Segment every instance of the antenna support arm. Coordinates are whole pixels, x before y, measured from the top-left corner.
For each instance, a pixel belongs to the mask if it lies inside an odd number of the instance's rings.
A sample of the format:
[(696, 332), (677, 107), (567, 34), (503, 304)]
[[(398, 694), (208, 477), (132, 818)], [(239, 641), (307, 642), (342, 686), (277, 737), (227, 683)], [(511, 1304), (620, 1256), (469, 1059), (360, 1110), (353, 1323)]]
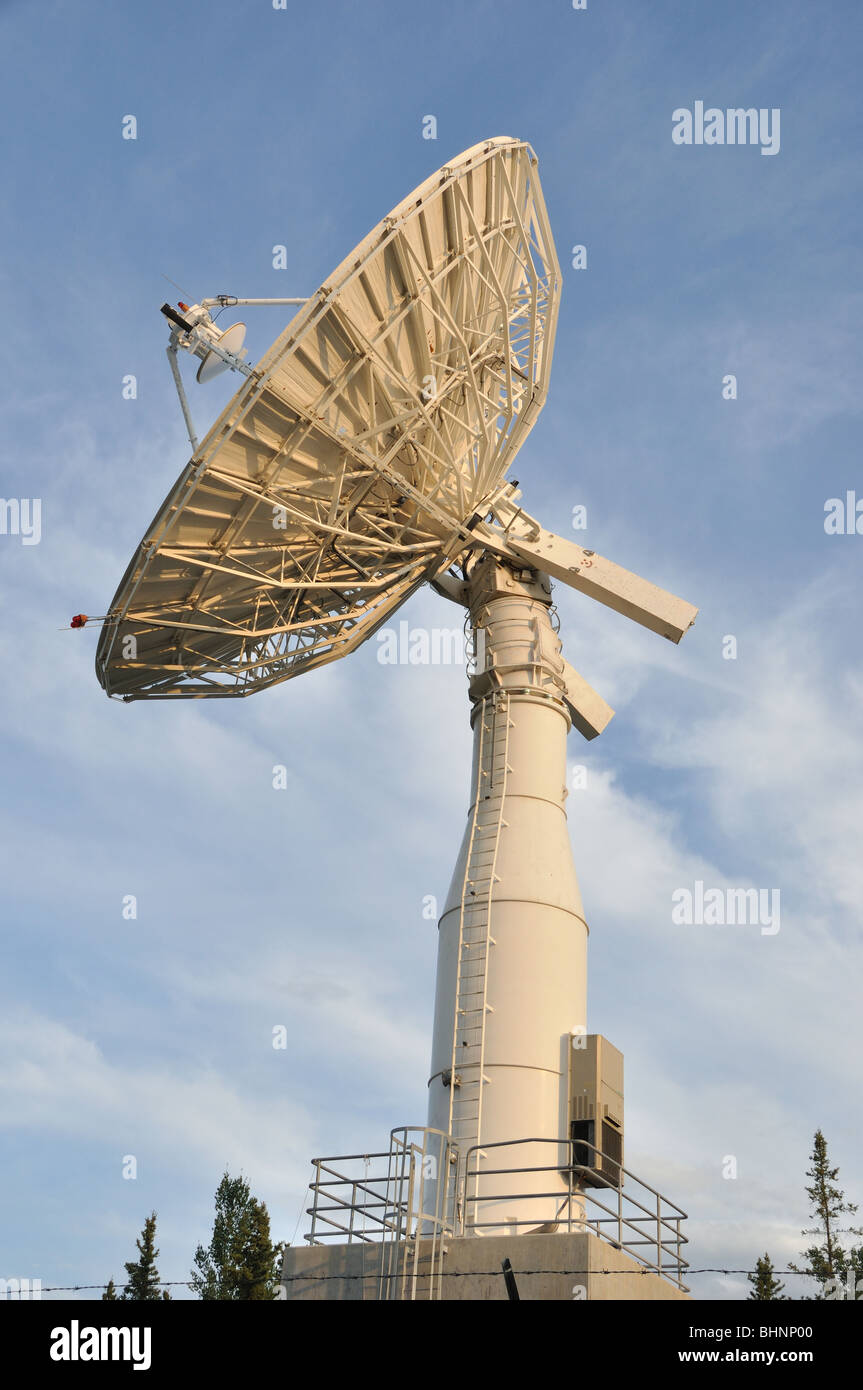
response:
[(242, 298), (226, 295), (220, 295), (213, 298), (202, 299), (201, 307), (208, 309), (214, 307), (254, 306), (302, 305), (308, 302), (308, 297), (296, 298)]
[[(510, 504), (499, 504), (494, 511), (505, 527), (503, 531), (483, 521), (472, 530), (473, 542), (502, 557), (522, 563), (547, 574), (677, 644), (694, 622), (698, 611), (696, 607), (603, 557), (547, 530), (534, 519)], [(511, 507), (512, 517), (506, 516)]]
[(192, 446), (193, 454), (197, 452), (198, 446), (198, 440), (195, 433), (187, 398), (184, 389), (177, 359), (177, 348), (172, 344), (166, 349), (172, 373), (178, 394), (190, 442)]

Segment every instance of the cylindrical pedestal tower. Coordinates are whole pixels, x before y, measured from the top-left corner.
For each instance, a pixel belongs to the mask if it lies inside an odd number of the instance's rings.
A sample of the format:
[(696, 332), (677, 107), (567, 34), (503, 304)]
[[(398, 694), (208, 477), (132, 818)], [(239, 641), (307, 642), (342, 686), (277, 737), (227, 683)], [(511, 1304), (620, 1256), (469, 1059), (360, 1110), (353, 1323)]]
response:
[[(466, 830), (440, 925), (428, 1125), (452, 1134), (467, 1178), (462, 1196), (465, 1230), (491, 1234), (565, 1221), (573, 1216), (562, 1169), (570, 1163), (568, 1065), (573, 1030), (586, 1026), (586, 925), (569, 842), (566, 817), (566, 738), (571, 723), (563, 697), (561, 645), (550, 623), (550, 583), (544, 575), (506, 567), (487, 555), (469, 577), (468, 592), (477, 659), (471, 683), (473, 741), (472, 792)], [(524, 1139), (560, 1141), (494, 1149), (491, 1144)], [(549, 1169), (543, 1172), (492, 1173), (500, 1168)]]

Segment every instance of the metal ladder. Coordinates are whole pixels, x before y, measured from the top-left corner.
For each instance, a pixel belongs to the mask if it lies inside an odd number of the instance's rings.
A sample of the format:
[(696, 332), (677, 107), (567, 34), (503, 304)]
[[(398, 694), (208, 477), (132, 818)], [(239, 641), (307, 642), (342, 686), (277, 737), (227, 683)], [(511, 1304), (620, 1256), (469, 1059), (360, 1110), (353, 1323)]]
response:
[(485, 1026), (488, 1013), (494, 1011), (487, 998), (489, 951), (496, 944), (491, 932), (491, 908), (500, 835), (506, 824), (503, 814), (509, 768), (509, 696), (499, 690), (482, 701), (477, 761), (478, 774), (460, 907), (456, 996), (450, 1081), (449, 1131), (456, 1145), (473, 1145), (480, 1141), (483, 1089), (489, 1078), (484, 1074)]

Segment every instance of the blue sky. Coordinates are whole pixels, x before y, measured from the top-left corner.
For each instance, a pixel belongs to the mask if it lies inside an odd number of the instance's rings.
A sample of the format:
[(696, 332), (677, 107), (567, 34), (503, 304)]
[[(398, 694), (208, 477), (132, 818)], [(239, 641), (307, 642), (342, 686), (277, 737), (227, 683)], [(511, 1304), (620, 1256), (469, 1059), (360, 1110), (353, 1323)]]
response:
[[(189, 453), (166, 362), (162, 300), (209, 295), (308, 294), (390, 208), (453, 154), (491, 135), (515, 135), (533, 144), (565, 277), (549, 402), (515, 466), (528, 510), (565, 535), (575, 505), (587, 506), (588, 530), (574, 537), (700, 606), (698, 624), (678, 649), (558, 586), (566, 655), (618, 711), (606, 733), (589, 746), (570, 735), (570, 761), (587, 766), (587, 786), (569, 797), (572, 844), (591, 931), (588, 1023), (626, 1054), (627, 1164), (688, 1210), (693, 1264), (748, 1269), (766, 1248), (779, 1266), (798, 1256), (807, 1219), (803, 1177), (815, 1127), (822, 1126), (848, 1195), (863, 1202), (859, 1101), (863, 779), (860, 589), (863, 537), (825, 535), (824, 502), (863, 486), (860, 458), (861, 9), (855, 3), (613, 3), (375, 4), (272, 7), (271, 0), (30, 4), (0, 4), (5, 200), (2, 215), (3, 497), (42, 499), (41, 543), (2, 534), (2, 997), (0, 1275), (66, 1285), (118, 1278), (148, 1211), (157, 1209), (162, 1277), (183, 1280), (212, 1219), (212, 1195), (226, 1164), (268, 1202), (276, 1238), (293, 1239), (313, 1156), (383, 1148), (393, 1125), (424, 1122), (437, 931), (421, 914), (424, 895), (444, 897), (466, 814), (470, 740), (463, 669), (380, 665), (374, 640), (351, 658), (243, 702), (109, 704), (92, 672), (97, 632), (61, 630), (74, 612), (104, 613), (134, 547)], [(781, 931), (673, 925), (670, 894), (701, 879), (708, 885), (781, 889)], [(695, 103), (781, 109), (781, 150), (672, 143), (672, 111)], [(401, 614), (414, 626), (453, 626), (453, 606), (424, 591)], [(234, 386), (221, 380), (191, 396), (201, 434)], [(281, 331), (281, 310), (247, 316), (252, 359)], [(745, 1297), (743, 1276), (694, 1277), (696, 1297)], [(588, 246), (587, 270), (570, 269), (573, 245)], [(288, 270), (272, 269), (273, 245), (288, 246)], [(137, 116), (138, 140), (120, 138), (124, 115)], [(290, 769), (286, 792), (271, 787), (277, 763)], [(738, 376), (738, 399), (722, 400), (725, 374)], [(137, 400), (123, 400), (122, 378), (137, 376)], [(425, 115), (437, 117), (437, 140), (421, 138)], [(289, 1030), (285, 1052), (270, 1045), (277, 1024)], [(121, 1177), (126, 1154), (138, 1158), (137, 1179)], [(127, 894), (138, 898), (137, 920), (121, 916)]]

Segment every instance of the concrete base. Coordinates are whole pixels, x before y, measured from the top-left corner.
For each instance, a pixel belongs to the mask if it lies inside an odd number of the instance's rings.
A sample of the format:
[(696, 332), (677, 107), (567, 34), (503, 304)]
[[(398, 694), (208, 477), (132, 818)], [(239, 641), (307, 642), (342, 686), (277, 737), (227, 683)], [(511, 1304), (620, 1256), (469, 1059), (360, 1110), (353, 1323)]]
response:
[[(507, 1257), (511, 1261), (521, 1299), (546, 1301), (607, 1300), (665, 1301), (687, 1300), (689, 1296), (664, 1277), (647, 1271), (628, 1255), (590, 1233), (558, 1233), (447, 1239), (442, 1259), (441, 1300), (446, 1301), (508, 1300), (500, 1263)], [(386, 1279), (387, 1292), (381, 1293), (381, 1245), (353, 1243), (336, 1245), (288, 1248), (283, 1260), (283, 1299), (292, 1300), (365, 1301), (411, 1298), (410, 1283), (404, 1288), (401, 1277)], [(429, 1299), (428, 1254), (420, 1253), (415, 1298)], [(396, 1268), (394, 1246), (386, 1247), (387, 1269)]]

